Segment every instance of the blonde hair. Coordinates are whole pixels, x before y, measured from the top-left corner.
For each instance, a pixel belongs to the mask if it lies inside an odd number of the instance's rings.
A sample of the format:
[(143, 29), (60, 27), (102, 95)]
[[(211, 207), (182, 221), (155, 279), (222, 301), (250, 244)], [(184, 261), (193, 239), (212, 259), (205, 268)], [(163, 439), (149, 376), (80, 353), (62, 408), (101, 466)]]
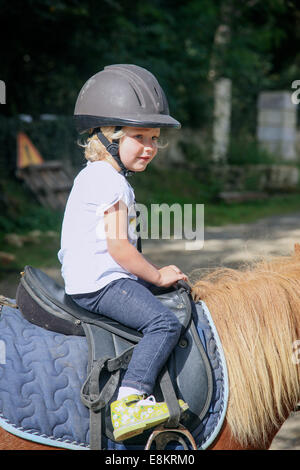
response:
[[(115, 165), (115, 161), (111, 155), (106, 149), (99, 139), (96, 133), (89, 137), (85, 143), (78, 142), (79, 145), (84, 148), (84, 153), (85, 159), (91, 162), (103, 160), (107, 160), (111, 164)], [(105, 137), (111, 142), (114, 140), (119, 140), (127, 134), (123, 129), (116, 131), (114, 126), (107, 126), (105, 127), (101, 127), (101, 130)], [(169, 144), (163, 144), (157, 143), (157, 148), (164, 148)]]
[[(93, 162), (95, 161), (106, 160), (111, 163), (113, 162), (113, 158), (99, 139), (96, 133), (89, 137), (84, 144), (78, 144), (84, 148), (84, 155), (87, 160)], [(110, 141), (114, 140), (118, 140), (122, 137), (126, 135), (123, 130), (115, 131), (115, 126), (109, 126), (105, 127), (102, 127), (101, 130), (105, 137)]]

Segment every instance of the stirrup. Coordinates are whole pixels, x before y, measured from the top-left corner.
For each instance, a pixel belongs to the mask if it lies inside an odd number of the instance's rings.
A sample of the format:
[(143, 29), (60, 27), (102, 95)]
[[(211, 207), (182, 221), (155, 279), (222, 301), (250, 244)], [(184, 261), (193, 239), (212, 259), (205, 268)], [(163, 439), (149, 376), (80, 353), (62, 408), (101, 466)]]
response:
[(188, 442), (192, 445), (193, 450), (198, 450), (195, 440), (191, 434), (183, 425), (179, 424), (177, 428), (167, 428), (162, 425), (157, 426), (152, 433), (149, 438), (144, 449), (145, 450), (150, 450), (152, 443), (155, 442), (156, 444), (156, 450), (164, 450), (167, 444), (172, 441), (176, 441), (183, 445), (184, 450), (190, 450), (187, 446), (186, 442), (183, 437), (184, 436)]

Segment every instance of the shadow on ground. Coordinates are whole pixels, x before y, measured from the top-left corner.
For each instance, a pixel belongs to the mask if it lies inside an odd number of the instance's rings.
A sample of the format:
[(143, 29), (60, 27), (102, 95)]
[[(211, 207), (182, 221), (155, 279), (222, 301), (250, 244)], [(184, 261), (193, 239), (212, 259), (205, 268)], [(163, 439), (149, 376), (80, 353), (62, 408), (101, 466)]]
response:
[[(300, 213), (281, 216), (275, 216), (260, 220), (255, 223), (205, 229), (203, 248), (199, 249), (199, 244), (194, 246), (194, 250), (186, 250), (185, 241), (179, 240), (143, 240), (143, 254), (154, 263), (160, 266), (175, 264), (181, 268), (189, 277), (192, 283), (209, 270), (222, 266), (235, 268), (261, 258), (289, 254), (293, 251), (295, 243), (300, 242)], [(300, 450), (300, 412), (291, 414), (291, 415), (275, 438), (272, 445), (271, 450)], [(16, 290), (19, 281), (20, 273), (12, 272), (6, 275), (5, 279), (0, 281), (0, 294), (14, 299)], [(59, 270), (53, 268), (43, 270), (62, 284), (62, 280)]]

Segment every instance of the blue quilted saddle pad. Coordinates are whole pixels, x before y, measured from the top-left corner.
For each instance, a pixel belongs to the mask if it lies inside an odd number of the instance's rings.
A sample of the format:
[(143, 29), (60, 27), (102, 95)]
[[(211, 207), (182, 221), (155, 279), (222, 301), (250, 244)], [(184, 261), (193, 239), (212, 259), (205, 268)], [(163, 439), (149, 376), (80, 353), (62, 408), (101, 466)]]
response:
[[(68, 336), (46, 330), (28, 322), (18, 309), (3, 306), (0, 318), (0, 427), (19, 437), (51, 446), (72, 449), (89, 449), (89, 411), (80, 400), (80, 390), (86, 378), (88, 361), (88, 347), (85, 337)], [(221, 345), (209, 313), (204, 303), (198, 303), (194, 320), (202, 343), (210, 359), (213, 372), (214, 388), (212, 404), (199, 427), (192, 432), (199, 449), (207, 448), (219, 432), (225, 416), (228, 397), (228, 383), (226, 365)], [(144, 447), (115, 443), (104, 436), (103, 448), (114, 450), (140, 450)], [(173, 448), (180, 450), (182, 446), (174, 444)]]

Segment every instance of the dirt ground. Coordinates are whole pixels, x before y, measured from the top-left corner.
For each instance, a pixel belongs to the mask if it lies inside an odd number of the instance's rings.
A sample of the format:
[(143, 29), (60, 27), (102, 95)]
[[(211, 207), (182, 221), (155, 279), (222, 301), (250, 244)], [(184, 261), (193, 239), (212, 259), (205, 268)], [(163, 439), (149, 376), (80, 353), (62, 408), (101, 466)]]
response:
[[(181, 268), (189, 277), (193, 283), (203, 272), (218, 266), (236, 267), (247, 262), (263, 257), (290, 254), (293, 250), (294, 244), (300, 241), (300, 212), (280, 217), (276, 216), (262, 219), (252, 224), (246, 224), (214, 228), (207, 227), (205, 230), (203, 247), (200, 249), (186, 250), (185, 241), (169, 240), (157, 241), (143, 240), (143, 254), (154, 263), (160, 266), (175, 264)], [(271, 450), (300, 450), (300, 412), (292, 413), (273, 441)], [(0, 294), (14, 298), (19, 277), (13, 274), (0, 283)], [(61, 282), (60, 273), (54, 269), (48, 269), (47, 273)]]

